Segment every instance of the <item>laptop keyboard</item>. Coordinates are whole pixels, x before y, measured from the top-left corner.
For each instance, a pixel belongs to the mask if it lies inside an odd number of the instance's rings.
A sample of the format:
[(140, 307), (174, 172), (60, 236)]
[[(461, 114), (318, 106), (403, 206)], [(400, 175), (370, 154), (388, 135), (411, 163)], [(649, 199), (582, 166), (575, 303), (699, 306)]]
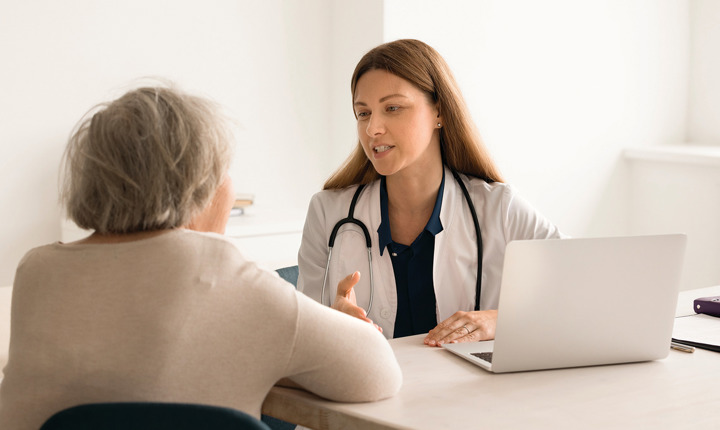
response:
[(482, 352), (480, 353), (471, 353), (471, 355), (486, 361), (490, 363), (492, 363), (492, 359), (493, 353), (491, 352)]

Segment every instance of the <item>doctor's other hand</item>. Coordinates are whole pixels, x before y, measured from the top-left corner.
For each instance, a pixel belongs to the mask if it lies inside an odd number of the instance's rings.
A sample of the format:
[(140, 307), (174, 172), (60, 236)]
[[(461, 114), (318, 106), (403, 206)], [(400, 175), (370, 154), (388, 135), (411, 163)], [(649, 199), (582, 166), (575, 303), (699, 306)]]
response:
[(497, 320), (497, 310), (488, 310), (484, 311), (475, 311), (467, 312), (459, 311), (440, 323), (433, 329), (428, 334), (424, 340), (425, 344), (431, 346), (439, 346), (445, 343), (470, 342), (494, 339)]
[(382, 328), (372, 322), (367, 316), (365, 310), (358, 306), (356, 296), (354, 291), (354, 287), (358, 282), (360, 278), (360, 272), (356, 271), (345, 278), (338, 283), (337, 293), (332, 308), (372, 324), (382, 333)]

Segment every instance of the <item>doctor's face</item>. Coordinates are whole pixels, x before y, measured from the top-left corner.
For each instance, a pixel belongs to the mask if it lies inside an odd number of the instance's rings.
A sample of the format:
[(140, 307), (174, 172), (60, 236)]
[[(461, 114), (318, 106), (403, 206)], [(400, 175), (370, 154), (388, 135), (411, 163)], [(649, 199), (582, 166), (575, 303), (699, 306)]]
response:
[(353, 101), (357, 122), (358, 137), (366, 155), (380, 175), (389, 176), (400, 172), (424, 174), (431, 165), (435, 169), (441, 162), (439, 135), (437, 124), (442, 122), (437, 109), (425, 93), (409, 82), (384, 70), (370, 70), (361, 76), (356, 85), (355, 97)]

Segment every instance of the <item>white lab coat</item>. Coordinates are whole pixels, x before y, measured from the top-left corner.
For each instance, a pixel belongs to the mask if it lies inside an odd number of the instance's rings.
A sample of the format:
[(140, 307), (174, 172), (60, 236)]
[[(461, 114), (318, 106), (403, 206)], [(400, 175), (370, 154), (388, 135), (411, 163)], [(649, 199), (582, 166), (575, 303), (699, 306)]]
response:
[[(489, 184), (479, 179), (460, 175), (468, 189), (479, 219), (483, 243), (483, 255), (481, 309), (497, 309), (505, 247), (511, 240), (559, 238), (564, 237), (558, 229), (516, 194), (509, 185), (501, 183)], [(440, 216), (443, 230), (435, 236), (433, 278), (437, 307), (437, 322), (443, 321), (459, 310), (472, 311), (475, 303), (477, 264), (477, 250), (476, 235), (471, 214), (460, 187), (446, 167), (444, 192)], [(321, 191), (313, 196), (309, 207), (298, 257), (299, 267), (298, 289), (315, 300), (321, 301), (321, 292), (328, 255), (328, 241), (334, 226), (339, 220), (348, 216), (349, 207), (357, 185), (346, 189)], [(381, 221), (380, 198), (380, 180), (367, 185), (359, 197), (353, 216), (366, 224), (372, 240), (372, 267), (375, 286), (372, 307), (368, 317), (381, 327), (386, 337), (392, 338), (397, 306), (396, 286), (391, 259), (386, 249), (380, 256), (377, 231)], [(323, 302), (329, 306), (335, 298), (338, 281), (357, 270), (361, 272), (361, 278), (355, 290), (359, 306), (367, 310), (370, 297), (370, 276), (364, 235), (356, 225), (345, 224), (339, 231), (334, 245)]]

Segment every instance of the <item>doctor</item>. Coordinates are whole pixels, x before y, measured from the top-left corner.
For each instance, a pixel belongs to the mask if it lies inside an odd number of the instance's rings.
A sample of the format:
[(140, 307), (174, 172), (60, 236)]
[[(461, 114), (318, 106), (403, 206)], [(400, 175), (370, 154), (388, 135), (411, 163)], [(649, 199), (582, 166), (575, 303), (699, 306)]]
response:
[[(451, 72), (443, 59), (433, 48), (418, 40), (398, 40), (373, 48), (358, 62), (351, 81), (352, 102), (356, 119), (359, 144), (344, 165), (332, 175), (310, 203), (299, 254), (299, 290), (322, 303), (374, 324), (389, 338), (426, 333), (425, 344), (432, 346), (448, 343), (494, 339), (504, 248), (511, 240), (561, 238), (560, 231), (506, 185), (482, 143)], [(368, 238), (356, 222), (337, 223), (350, 216), (367, 226)], [(331, 254), (328, 245), (331, 235), (335, 238)]]

